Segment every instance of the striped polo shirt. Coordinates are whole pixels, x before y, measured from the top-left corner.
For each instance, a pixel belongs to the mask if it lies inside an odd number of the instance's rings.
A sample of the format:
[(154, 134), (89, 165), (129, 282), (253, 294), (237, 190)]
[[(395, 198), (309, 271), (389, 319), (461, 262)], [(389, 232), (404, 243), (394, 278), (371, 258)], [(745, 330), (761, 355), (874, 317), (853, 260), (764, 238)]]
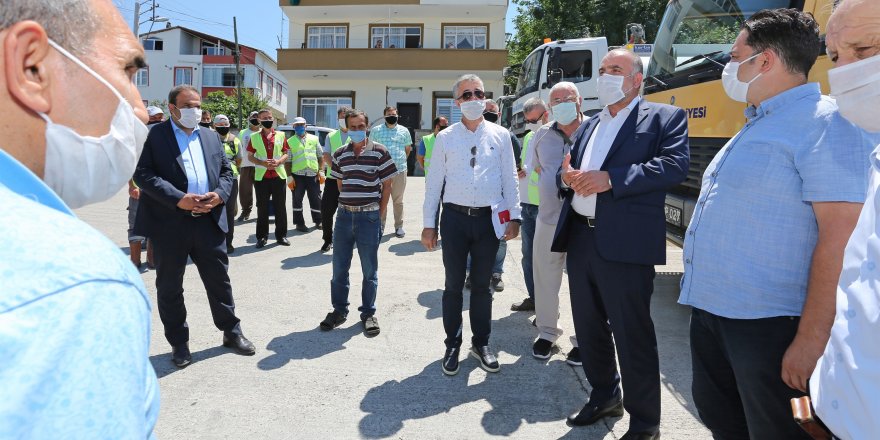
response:
[(398, 172), (394, 161), (386, 148), (381, 144), (367, 140), (366, 146), (358, 157), (354, 153), (351, 142), (333, 153), (332, 160), (331, 177), (342, 181), (342, 186), (339, 197), (339, 203), (349, 206), (363, 206), (379, 202), (381, 197), (381, 183), (390, 179)]

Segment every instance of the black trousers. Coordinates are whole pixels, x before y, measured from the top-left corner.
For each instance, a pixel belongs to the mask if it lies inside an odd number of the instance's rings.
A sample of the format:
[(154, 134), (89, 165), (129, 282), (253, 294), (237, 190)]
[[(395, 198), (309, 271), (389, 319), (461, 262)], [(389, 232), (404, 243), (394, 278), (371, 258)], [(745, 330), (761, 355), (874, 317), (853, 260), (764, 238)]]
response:
[(226, 203), (226, 214), (228, 229), (226, 236), (226, 245), (231, 247), (234, 235), (234, 220), (238, 210), (238, 202), (239, 182), (237, 178), (234, 178), (231, 192), (229, 198)]
[(293, 221), (296, 226), (305, 225), (303, 210), (303, 198), (307, 193), (313, 223), (318, 224), (322, 222), (321, 199), (321, 193), (320, 184), (316, 177), (293, 175), (296, 185), (293, 191)]
[(811, 439), (792, 419), (790, 399), (803, 396), (801, 392), (788, 387), (781, 378), (782, 357), (798, 331), (799, 317), (778, 317), (759, 319), (729, 319), (698, 309), (692, 309), (690, 327), (693, 379), (692, 394), (700, 417), (717, 440), (739, 439), (764, 440)]
[(321, 202), (321, 211), (323, 239), (325, 243), (332, 243), (333, 239), (333, 228), (334, 216), (338, 207), (339, 190), (337, 180), (329, 178), (325, 180), (325, 184)]
[[(572, 221), (567, 256), (567, 270), (569, 277), (571, 304), (576, 334), (586, 377), (593, 388), (590, 395), (590, 401), (599, 404), (620, 397), (621, 376), (623, 380), (624, 409), (630, 414), (630, 430), (643, 433), (659, 429), (661, 411), (659, 363), (655, 331), (650, 314), (650, 304), (655, 273), (653, 266), (607, 261), (599, 255), (596, 245), (595, 229)], [(615, 351), (621, 367), (618, 373)]]
[(269, 200), (271, 195), (275, 218), (275, 234), (276, 240), (287, 237), (286, 196), (286, 184), (285, 180), (278, 177), (254, 182), (258, 217), (257, 221), (256, 234), (257, 239), (268, 239), (269, 229)]
[(210, 214), (195, 218), (185, 218), (181, 224), (168, 231), (149, 237), (153, 243), (156, 270), (157, 305), (167, 341), (172, 345), (178, 345), (189, 341), (189, 332), (186, 316), (182, 285), (188, 258), (191, 258), (199, 273), (207, 293), (210, 308), (215, 326), (222, 331), (241, 334), (240, 321), (235, 315), (231, 284), (228, 274), (228, 257), (226, 253), (226, 237)]
[(445, 287), (442, 299), (443, 323), (446, 334), (445, 343), (447, 347), (460, 347), (462, 343), (462, 325), (463, 291), (466, 275), (468, 254), (472, 256), (471, 267), (471, 289), (469, 315), (472, 333), (472, 344), (478, 347), (488, 345), (491, 329), (492, 295), (489, 284), (496, 255), (499, 245), (490, 216), (474, 217), (449, 209), (443, 209), (440, 219), (440, 230), (443, 240), (442, 255), (445, 272)]

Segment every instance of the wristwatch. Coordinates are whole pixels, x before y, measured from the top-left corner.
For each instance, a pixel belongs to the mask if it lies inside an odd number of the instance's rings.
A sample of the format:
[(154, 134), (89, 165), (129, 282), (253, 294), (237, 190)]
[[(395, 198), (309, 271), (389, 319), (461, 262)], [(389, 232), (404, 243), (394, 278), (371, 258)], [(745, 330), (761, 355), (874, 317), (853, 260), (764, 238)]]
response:
[(520, 219), (511, 219), (510, 222), (516, 223), (521, 225), (522, 224), (522, 220)]

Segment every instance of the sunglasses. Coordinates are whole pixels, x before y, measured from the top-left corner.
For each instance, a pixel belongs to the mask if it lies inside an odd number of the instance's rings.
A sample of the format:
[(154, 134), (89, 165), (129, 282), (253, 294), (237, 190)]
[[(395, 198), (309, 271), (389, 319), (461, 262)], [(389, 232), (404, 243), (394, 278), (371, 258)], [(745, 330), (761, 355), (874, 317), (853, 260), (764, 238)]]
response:
[(485, 94), (482, 90), (476, 89), (472, 91), (468, 90), (462, 93), (458, 98), (458, 99), (467, 101), (472, 99), (475, 95), (477, 99), (485, 99)]
[(470, 162), (470, 166), (473, 168), (475, 168), (476, 162), (476, 157), (477, 147), (475, 146), (474, 145), (471, 149), (471, 153), (473, 157), (471, 158)]

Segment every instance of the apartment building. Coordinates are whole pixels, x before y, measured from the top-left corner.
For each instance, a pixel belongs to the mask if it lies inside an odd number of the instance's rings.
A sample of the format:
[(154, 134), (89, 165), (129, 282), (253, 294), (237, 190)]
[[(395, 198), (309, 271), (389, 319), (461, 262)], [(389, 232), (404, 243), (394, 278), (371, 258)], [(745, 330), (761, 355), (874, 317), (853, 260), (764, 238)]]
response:
[(279, 69), (291, 85), (287, 114), (305, 117), (310, 123), (335, 128), (337, 106), (353, 106), (366, 111), (372, 123), (380, 122), (385, 105), (393, 105), (399, 109), (402, 124), (412, 129), (430, 129), (432, 118), (442, 114), (454, 122), (460, 120), (460, 113), (453, 103), (451, 88), (456, 78), (465, 73), (475, 73), (483, 79), (487, 94), (499, 98), (503, 90), (502, 70), (507, 64), (505, 25), (508, 0), (280, 0), (280, 5), (290, 22), (289, 49), (278, 50)]
[[(200, 90), (203, 97), (212, 92), (222, 91), (228, 95), (232, 94), (236, 88), (235, 64), (233, 55), (235, 46), (234, 42), (180, 26), (176, 26), (139, 35), (149, 67), (141, 70), (136, 74), (135, 82), (145, 103), (166, 102), (169, 89), (182, 84), (189, 84)], [(242, 90), (266, 98), (277, 119), (285, 121), (287, 112), (288, 81), (278, 70), (276, 62), (266, 53), (248, 46), (240, 45), (241, 54), (240, 63), (243, 74)]]

